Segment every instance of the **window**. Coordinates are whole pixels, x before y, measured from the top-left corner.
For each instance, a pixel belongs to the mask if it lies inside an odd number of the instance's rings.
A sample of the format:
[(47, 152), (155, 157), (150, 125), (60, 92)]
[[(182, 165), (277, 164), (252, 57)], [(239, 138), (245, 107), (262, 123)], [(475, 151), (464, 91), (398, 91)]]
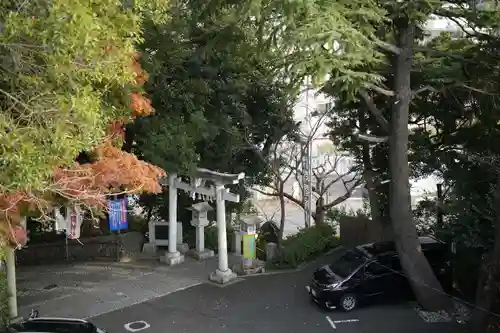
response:
[(398, 272), (402, 271), (402, 267), (398, 256), (393, 256), (391, 259), (391, 269)]
[(365, 276), (379, 276), (390, 272), (391, 271), (379, 263), (378, 262), (374, 262), (370, 264), (365, 268)]
[(319, 115), (326, 113), (330, 111), (333, 105), (329, 102), (325, 102), (327, 103), (318, 103), (317, 106), (316, 110)]
[(365, 263), (366, 259), (363, 255), (354, 251), (350, 251), (345, 254), (330, 266), (330, 269), (337, 275), (341, 277), (347, 277), (353, 272)]
[(93, 324), (84, 322), (76, 321), (65, 321), (43, 320), (35, 320), (31, 321), (28, 321), (22, 324), (22, 329), (17, 331), (24, 332), (30, 332), (63, 333), (94, 333), (97, 331), (95, 326)]

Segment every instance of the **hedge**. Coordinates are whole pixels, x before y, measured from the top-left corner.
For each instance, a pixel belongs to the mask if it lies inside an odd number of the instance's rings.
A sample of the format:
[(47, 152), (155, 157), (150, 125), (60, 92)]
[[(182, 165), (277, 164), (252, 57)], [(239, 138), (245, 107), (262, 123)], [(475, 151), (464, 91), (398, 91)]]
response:
[(300, 230), (298, 233), (288, 237), (282, 242), (282, 246), (276, 259), (270, 263), (271, 267), (282, 268), (295, 268), (301, 264), (316, 258), (334, 248), (340, 245), (339, 238), (335, 235), (336, 233), (334, 228), (328, 224), (324, 224)]

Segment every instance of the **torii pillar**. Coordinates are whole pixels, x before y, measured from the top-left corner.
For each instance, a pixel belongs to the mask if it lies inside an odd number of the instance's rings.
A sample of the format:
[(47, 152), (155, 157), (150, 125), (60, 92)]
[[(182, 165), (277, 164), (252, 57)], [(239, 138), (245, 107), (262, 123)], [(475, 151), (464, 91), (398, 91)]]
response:
[(169, 213), (168, 236), (169, 240), (168, 243), (168, 251), (166, 254), (166, 261), (169, 266), (179, 264), (184, 262), (184, 255), (179, 252), (177, 248), (177, 189), (176, 185), (177, 179), (177, 174), (173, 173), (168, 177), (169, 203)]
[(204, 173), (203, 178), (213, 180), (215, 185), (214, 189), (215, 193), (218, 237), (218, 268), (208, 276), (210, 280), (217, 283), (224, 284), (229, 282), (237, 278), (237, 274), (232, 271), (229, 267), (228, 259), (227, 236), (225, 200), (236, 202), (239, 202), (239, 196), (231, 193), (225, 187), (225, 185), (233, 184), (237, 184), (240, 180), (244, 178), (244, 173), (236, 174), (222, 174), (207, 170), (199, 170), (199, 175)]

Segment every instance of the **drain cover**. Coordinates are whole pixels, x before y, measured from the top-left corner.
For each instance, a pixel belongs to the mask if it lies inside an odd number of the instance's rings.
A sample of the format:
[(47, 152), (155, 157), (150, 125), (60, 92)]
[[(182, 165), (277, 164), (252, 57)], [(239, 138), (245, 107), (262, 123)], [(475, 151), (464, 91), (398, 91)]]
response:
[(129, 325), (129, 329), (130, 328), (134, 330), (139, 330), (147, 326), (148, 325), (144, 322), (140, 322), (140, 321), (138, 322), (134, 322)]
[(131, 322), (124, 325), (124, 327), (127, 331), (132, 332), (136, 332), (141, 331), (150, 327), (150, 326), (147, 322), (143, 321), (138, 321), (134, 322)]

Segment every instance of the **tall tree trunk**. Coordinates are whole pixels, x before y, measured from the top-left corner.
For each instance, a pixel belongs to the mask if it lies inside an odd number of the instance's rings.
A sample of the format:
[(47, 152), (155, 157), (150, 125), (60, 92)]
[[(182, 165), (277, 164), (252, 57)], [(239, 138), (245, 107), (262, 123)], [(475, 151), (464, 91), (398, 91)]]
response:
[(280, 222), (278, 238), (278, 246), (280, 247), (282, 243), (284, 234), (285, 223), (286, 221), (285, 217), (286, 211), (286, 207), (285, 196), (283, 195), (284, 191), (284, 184), (283, 182), (279, 182), (279, 193), (280, 213), (281, 211), (280, 218)]
[[(380, 198), (376, 190), (375, 173), (373, 169), (373, 165), (370, 150), (370, 144), (367, 142), (363, 142), (362, 145), (363, 176), (366, 186), (370, 208), (370, 212), (371, 218), (374, 223), (382, 223), (381, 219), (380, 202)], [(360, 128), (361, 133), (367, 133), (368, 127), (367, 119), (365, 117), (366, 110), (360, 107), (358, 117)]]
[(495, 226), (494, 245), (492, 250), (484, 257), (476, 292), (476, 298), (475, 302), (476, 306), (473, 310), (470, 322), (470, 332), (484, 333), (487, 329), (489, 315), (493, 303), (498, 292), (496, 282), (499, 276), (500, 252), (500, 174), (497, 179), (494, 202), (495, 216)]
[(372, 168), (372, 165), (370, 160), (368, 144), (363, 143), (363, 161), (364, 166), (363, 177), (366, 183), (366, 187), (370, 206), (370, 212), (372, 221), (376, 223), (382, 223), (381, 219), (380, 204), (380, 199), (378, 194), (376, 190), (375, 173)]
[(402, 19), (395, 22), (398, 28), (397, 41), (400, 52), (395, 61), (395, 91), (396, 99), (392, 107), (391, 126), (389, 144), (389, 167), (391, 179), (390, 186), (390, 213), (396, 246), (400, 257), (401, 263), (419, 303), (427, 310), (435, 311), (441, 309), (448, 309), (449, 303), (447, 297), (443, 294), (441, 286), (422, 252), (415, 226), (412, 219), (410, 190), (409, 185), (408, 142), (408, 132), (409, 109), (411, 98), (411, 89), (410, 80), (413, 52), (415, 26), (406, 19)]
[(320, 225), (324, 224), (326, 212), (324, 205), (324, 199), (323, 197), (319, 197), (316, 202), (316, 206), (315, 210), (314, 219), (315, 225)]

